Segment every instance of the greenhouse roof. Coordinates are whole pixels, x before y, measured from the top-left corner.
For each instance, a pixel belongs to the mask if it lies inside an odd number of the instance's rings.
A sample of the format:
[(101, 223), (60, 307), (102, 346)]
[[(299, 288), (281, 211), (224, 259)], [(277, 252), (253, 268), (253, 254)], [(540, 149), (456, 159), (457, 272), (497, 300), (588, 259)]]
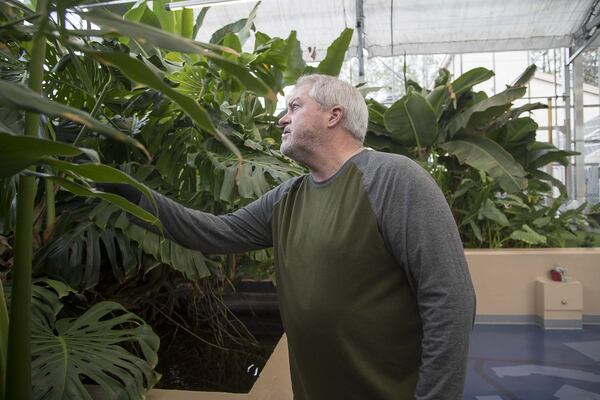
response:
[[(365, 41), (365, 48), (370, 56), (383, 56), (407, 54), (431, 54), (481, 52), (555, 48), (570, 46), (574, 37), (590, 17), (595, 0), (437, 0), (424, 1), (414, 0), (363, 0)], [(356, 0), (263, 0), (259, 6), (255, 21), (256, 29), (271, 36), (287, 37), (292, 30), (297, 31), (297, 36), (305, 50), (309, 47), (316, 48), (315, 60), (323, 59), (327, 46), (347, 27), (354, 28), (356, 24)], [(213, 32), (227, 24), (248, 16), (256, 2), (249, 2), (211, 7), (206, 16), (204, 24), (199, 33), (198, 40), (208, 41)], [(350, 50), (349, 56), (356, 55), (357, 35), (355, 31)]]

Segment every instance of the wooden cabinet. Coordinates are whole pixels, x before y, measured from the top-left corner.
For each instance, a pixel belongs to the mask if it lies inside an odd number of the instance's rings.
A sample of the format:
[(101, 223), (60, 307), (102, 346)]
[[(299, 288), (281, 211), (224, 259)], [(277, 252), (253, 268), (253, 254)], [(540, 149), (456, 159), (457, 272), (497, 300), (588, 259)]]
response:
[(542, 278), (538, 278), (536, 282), (536, 310), (540, 325), (547, 329), (581, 329), (582, 325), (582, 317), (583, 303), (582, 286), (580, 282), (573, 280), (566, 282), (557, 282)]

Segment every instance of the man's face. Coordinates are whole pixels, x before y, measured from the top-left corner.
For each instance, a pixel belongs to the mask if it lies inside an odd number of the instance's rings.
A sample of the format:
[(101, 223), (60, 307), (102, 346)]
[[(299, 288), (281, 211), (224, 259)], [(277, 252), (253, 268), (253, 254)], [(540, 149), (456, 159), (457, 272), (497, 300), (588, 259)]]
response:
[(283, 154), (297, 161), (302, 163), (311, 150), (318, 146), (325, 133), (328, 112), (321, 110), (320, 105), (308, 95), (311, 85), (306, 84), (296, 88), (289, 97), (287, 113), (279, 120), (279, 124), (283, 127), (282, 144), (280, 149)]

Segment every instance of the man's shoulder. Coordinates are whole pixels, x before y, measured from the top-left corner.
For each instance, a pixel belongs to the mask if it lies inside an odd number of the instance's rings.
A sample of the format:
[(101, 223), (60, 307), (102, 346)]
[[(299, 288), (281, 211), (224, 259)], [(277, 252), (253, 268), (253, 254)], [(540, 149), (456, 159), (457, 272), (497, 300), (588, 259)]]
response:
[(415, 161), (403, 155), (383, 152), (374, 150), (368, 148), (362, 153), (363, 157), (357, 158), (355, 163), (360, 170), (366, 175), (375, 175), (381, 178), (391, 175), (401, 177), (410, 176), (414, 174), (421, 174), (426, 171)]

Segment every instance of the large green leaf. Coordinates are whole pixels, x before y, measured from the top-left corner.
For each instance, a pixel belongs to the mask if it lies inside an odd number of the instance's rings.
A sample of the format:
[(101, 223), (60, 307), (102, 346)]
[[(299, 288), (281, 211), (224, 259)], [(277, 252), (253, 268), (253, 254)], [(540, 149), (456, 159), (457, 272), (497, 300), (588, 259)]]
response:
[(163, 263), (171, 266), (182, 273), (187, 279), (194, 280), (200, 279), (211, 275), (211, 268), (214, 269), (218, 268), (218, 264), (214, 261), (204, 256), (201, 252), (188, 249), (164, 237), (158, 235), (130, 222), (123, 213), (115, 223), (115, 227), (125, 232), (130, 239), (139, 244), (144, 252), (151, 255), (157, 260)]
[(283, 72), (284, 84), (293, 84), (302, 74), (305, 68), (306, 64), (302, 56), (302, 50), (299, 42), (296, 37), (296, 31), (291, 31), (286, 41), (287, 43), (287, 66)]
[(535, 74), (537, 67), (535, 64), (531, 64), (533, 65), (528, 66), (525, 70), (515, 81), (511, 86), (514, 87), (522, 87), (526, 85), (531, 79)]
[(61, 186), (70, 192), (79, 196), (92, 197), (97, 197), (114, 204), (123, 210), (144, 221), (160, 229), (162, 226), (158, 218), (152, 214), (137, 205), (118, 195), (111, 193), (102, 192), (82, 185), (61, 177), (38, 173), (31, 173), (37, 176), (47, 179)]
[(465, 163), (479, 170), (486, 172), (497, 181), (500, 186), (507, 192), (512, 193), (519, 192), (527, 187), (526, 173), (522, 166), (504, 149), (498, 144), (488, 138), (472, 135), (458, 135), (453, 140), (440, 145), (443, 149), (457, 157), (461, 163)]
[(453, 92), (457, 96), (471, 89), (475, 85), (479, 83), (483, 82), (489, 79), (494, 76), (494, 72), (490, 70), (486, 69), (482, 67), (478, 67), (468, 71), (460, 76), (456, 80), (451, 83), (451, 87)]
[(451, 137), (461, 129), (466, 127), (470, 120), (479, 114), (495, 108), (510, 107), (511, 102), (521, 97), (525, 94), (527, 89), (524, 87), (518, 87), (516, 88), (509, 88), (498, 94), (480, 101), (453, 117), (447, 125), (447, 130)]
[(526, 224), (524, 224), (521, 230), (516, 230), (511, 233), (510, 238), (516, 240), (532, 245), (546, 244), (547, 240), (546, 236), (544, 236), (536, 232), (530, 227)]
[(258, 1), (253, 8), (249, 14), (248, 18), (241, 19), (237, 21), (224, 26), (218, 30), (214, 32), (210, 39), (210, 43), (218, 44), (222, 43), (223, 39), (228, 33), (232, 33), (237, 34), (239, 40), (242, 45), (247, 41), (250, 36), (250, 30), (254, 28), (254, 21), (256, 17), (257, 8), (260, 4), (260, 1)]
[(534, 170), (529, 172), (533, 178), (549, 182), (558, 189), (561, 194), (566, 197), (568, 195), (566, 187), (562, 181), (547, 173), (540, 170)]
[(173, 34), (178, 33), (175, 29), (176, 23), (176, 13), (172, 11), (166, 10), (165, 5), (171, 1), (168, 0), (153, 0), (152, 5), (152, 10), (160, 22), (161, 27), (163, 31), (168, 32)]
[(23, 86), (9, 83), (0, 80), (0, 102), (10, 107), (21, 110), (22, 109), (29, 111), (41, 113), (53, 117), (62, 117), (84, 125), (90, 129), (96, 131), (116, 140), (124, 142), (140, 149), (150, 158), (144, 146), (136, 140), (120, 132), (113, 128), (98, 121), (88, 114), (82, 111), (48, 99)]
[(0, 133), (0, 178), (5, 178), (18, 173), (31, 165), (35, 164), (41, 158), (45, 156), (63, 156), (70, 157), (77, 156), (83, 153), (87, 155), (93, 162), (99, 162), (98, 155), (94, 150), (76, 147), (69, 144), (32, 137), (26, 136), (17, 136), (4, 133)]
[(197, 102), (192, 98), (174, 89), (167, 85), (157, 71), (150, 68), (143, 62), (124, 53), (92, 52), (88, 52), (102, 62), (111, 64), (117, 67), (132, 80), (142, 83), (156, 90), (160, 91), (180, 106), (183, 111), (203, 129), (213, 134), (237, 156), (241, 157), (239, 150), (227, 137), (214, 126), (207, 111)]
[(77, 176), (83, 177), (92, 181), (102, 183), (120, 183), (129, 185), (134, 187), (141, 191), (149, 200), (152, 204), (156, 205), (150, 189), (146, 186), (125, 173), (111, 166), (99, 164), (77, 164), (51, 158), (44, 156), (40, 161), (55, 168), (59, 171), (65, 171), (74, 173)]
[(564, 166), (568, 165), (569, 157), (579, 155), (580, 152), (561, 150), (549, 143), (543, 142), (536, 142), (528, 145), (527, 160), (527, 170), (535, 170), (553, 162), (556, 162)]
[(425, 147), (433, 144), (437, 136), (438, 130), (437, 119), (434, 111), (432, 107), (424, 97), (413, 90), (409, 90), (409, 93), (392, 105), (384, 114), (384, 120), (386, 128), (391, 132), (391, 136), (404, 144)]
[(242, 198), (253, 199), (258, 198), (269, 190), (273, 185), (267, 181), (267, 176), (270, 176), (272, 183), (279, 184), (301, 174), (302, 170), (297, 167), (293, 164), (287, 163), (274, 157), (260, 154), (245, 154), (243, 162), (241, 164), (230, 156), (209, 152), (205, 154), (216, 170), (223, 172), (223, 178), (220, 189), (219, 199), (228, 202), (232, 202), (234, 198), (234, 190), (237, 186), (237, 192)]
[(346, 28), (334, 42), (328, 47), (326, 56), (319, 64), (317, 68), (318, 73), (335, 76), (339, 75), (349, 45), (352, 37), (353, 31), (351, 28)]
[(480, 211), (481, 216), (496, 222), (501, 226), (510, 226), (509, 222), (505, 214), (497, 208), (493, 201), (487, 198), (484, 204)]
[(199, 42), (178, 36), (147, 25), (125, 20), (119, 16), (103, 10), (94, 10), (87, 12), (79, 12), (83, 17), (116, 33), (133, 38), (142, 44), (150, 43), (164, 49), (185, 53), (199, 54), (204, 56), (231, 74), (247, 88), (272, 100), (276, 100), (276, 94), (262, 81), (253, 75), (247, 68), (220, 55), (221, 52), (226, 52), (237, 56), (240, 55), (233, 50), (225, 47)]
[[(62, 307), (57, 296), (52, 290), (39, 288), (34, 293), (36, 300), (32, 303), (37, 307), (33, 314), (31, 336), (33, 397), (37, 399), (56, 400), (71, 400), (92, 399), (81, 380), (88, 379), (99, 385), (107, 399), (142, 399), (145, 392), (158, 382), (161, 376), (153, 370), (158, 361), (157, 351), (159, 346), (159, 338), (141, 318), (113, 302), (99, 302), (78, 318), (67, 318), (56, 321), (57, 315)], [(134, 355), (124, 348), (124, 344), (135, 347), (139, 355)]]

